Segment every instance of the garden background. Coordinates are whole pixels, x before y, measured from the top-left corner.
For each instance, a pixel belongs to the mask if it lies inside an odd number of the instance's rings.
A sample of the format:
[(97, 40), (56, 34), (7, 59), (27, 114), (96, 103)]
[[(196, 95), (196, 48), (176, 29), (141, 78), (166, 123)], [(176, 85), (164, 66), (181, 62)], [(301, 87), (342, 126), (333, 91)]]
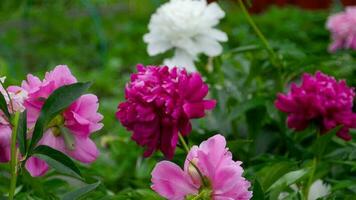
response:
[[(99, 179), (102, 183), (97, 190), (87, 195), (85, 199), (156, 199), (160, 198), (150, 189), (150, 174), (156, 162), (163, 159), (162, 153), (157, 153), (151, 158), (142, 158), (143, 149), (138, 147), (130, 138), (131, 134), (114, 118), (118, 103), (124, 100), (124, 87), (132, 73), (136, 70), (135, 65), (141, 63), (146, 65), (162, 63), (163, 58), (168, 57), (170, 53), (152, 57), (148, 56), (142, 37), (148, 30), (147, 25), (151, 15), (165, 0), (82, 0), (74, 1), (9, 0), (0, 2), (0, 76), (7, 76), (7, 84), (19, 84), (28, 72), (43, 77), (45, 72), (60, 64), (67, 64), (78, 79), (92, 82), (91, 92), (95, 93), (100, 99), (100, 111), (104, 116), (104, 128), (93, 136), (102, 153), (97, 161), (90, 166), (80, 165), (83, 174), (89, 183)], [(343, 9), (341, 4), (335, 3), (328, 10), (308, 11), (290, 6), (282, 7), (269, 7), (265, 12), (252, 16), (255, 21), (283, 62), (283, 72), (277, 73), (262, 45), (236, 3), (222, 0), (219, 4), (227, 14), (218, 27), (228, 34), (229, 42), (223, 43), (224, 51), (222, 55), (212, 60), (202, 55), (197, 66), (211, 87), (210, 95), (218, 101), (217, 108), (209, 114), (206, 118), (194, 121), (194, 127), (189, 139), (189, 145), (196, 144), (217, 133), (223, 134), (227, 137), (228, 145), (235, 158), (242, 161), (246, 176), (253, 184), (256, 178), (264, 191), (286, 173), (308, 167), (315, 149), (313, 141), (316, 137), (310, 129), (297, 134), (286, 128), (284, 115), (275, 108), (273, 103), (278, 92), (286, 92), (289, 81), (298, 81), (301, 74), (305, 72), (313, 73), (318, 70), (338, 78), (346, 79), (349, 86), (356, 86), (356, 52), (346, 51), (330, 54), (327, 50), (331, 37), (325, 26), (328, 15)], [(325, 153), (325, 162), (318, 169), (316, 175), (322, 177), (327, 174), (325, 181), (332, 185), (333, 197), (352, 198), (356, 196), (356, 144), (355, 139), (347, 143), (334, 136)], [(19, 192), (18, 199), (57, 199), (56, 195), (80, 187), (82, 183), (57, 175), (53, 172), (41, 178), (31, 178), (27, 173), (19, 179), (18, 188)], [(8, 165), (0, 164), (0, 194), (5, 194), (8, 189)], [(179, 148), (173, 160), (181, 165), (186, 154)], [(283, 89), (277, 82), (283, 76)]]

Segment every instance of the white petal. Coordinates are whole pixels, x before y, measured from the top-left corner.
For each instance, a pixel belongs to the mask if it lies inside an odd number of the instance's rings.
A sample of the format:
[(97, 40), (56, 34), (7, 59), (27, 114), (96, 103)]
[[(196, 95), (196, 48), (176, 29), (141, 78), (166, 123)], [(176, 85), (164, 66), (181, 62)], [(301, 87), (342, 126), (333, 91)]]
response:
[(155, 42), (157, 43), (152, 43), (148, 44), (147, 50), (149, 55), (152, 56), (162, 53), (163, 53), (173, 47), (168, 43), (166, 42)]
[(211, 56), (216, 56), (221, 54), (223, 49), (222, 50), (222, 46), (215, 40), (211, 38), (202, 36), (204, 37), (201, 37), (197, 38), (197, 41), (199, 45), (201, 51), (205, 53), (206, 55)]
[(311, 185), (308, 197), (308, 200), (315, 200), (323, 197), (328, 195), (330, 192), (330, 186), (326, 184), (325, 185), (321, 179), (317, 180)]
[(218, 41), (224, 42), (228, 41), (228, 38), (226, 33), (217, 29), (211, 29), (207, 31), (206, 34), (206, 35), (215, 39)]
[(191, 56), (186, 52), (184, 50), (178, 49), (175, 51), (175, 55), (170, 59), (165, 59), (163, 64), (171, 68), (174, 67), (183, 67), (189, 72), (193, 72), (197, 71), (195, 66), (194, 64), (194, 60), (195, 58)]
[(210, 3), (207, 8), (206, 11), (208, 13), (213, 17), (215, 17), (219, 19), (223, 18), (225, 15), (225, 13), (215, 1), (214, 3)]

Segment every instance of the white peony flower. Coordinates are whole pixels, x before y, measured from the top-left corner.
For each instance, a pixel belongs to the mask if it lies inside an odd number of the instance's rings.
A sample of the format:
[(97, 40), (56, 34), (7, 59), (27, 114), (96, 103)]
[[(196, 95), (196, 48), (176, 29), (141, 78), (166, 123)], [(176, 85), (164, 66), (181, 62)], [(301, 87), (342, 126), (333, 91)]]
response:
[(315, 200), (319, 198), (321, 198), (326, 196), (330, 193), (331, 187), (330, 189), (330, 185), (323, 183), (323, 181), (319, 179), (315, 181), (310, 187), (308, 196), (308, 200)]
[(194, 61), (197, 60), (198, 54), (203, 53), (211, 57), (216, 56), (222, 53), (222, 47), (218, 42), (224, 42), (228, 39), (226, 34), (218, 29), (214, 28), (225, 15), (224, 11), (219, 6), (217, 3), (212, 3), (208, 4), (206, 0), (171, 0), (157, 9), (157, 11), (151, 17), (149, 25), (149, 33), (144, 35), (144, 40), (148, 45), (148, 55), (153, 56), (165, 52), (171, 49), (175, 50), (173, 58), (164, 60), (164, 64), (173, 67), (175, 66), (184, 67), (189, 71), (196, 71)]

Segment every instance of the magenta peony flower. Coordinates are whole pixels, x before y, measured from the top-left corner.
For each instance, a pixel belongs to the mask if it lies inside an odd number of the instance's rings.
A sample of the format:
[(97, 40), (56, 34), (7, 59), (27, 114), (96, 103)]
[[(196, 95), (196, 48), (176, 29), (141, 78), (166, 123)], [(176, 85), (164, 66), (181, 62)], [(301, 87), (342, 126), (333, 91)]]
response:
[(236, 162), (232, 160), (232, 155), (226, 146), (225, 138), (221, 135), (216, 135), (201, 143), (200, 146), (193, 146), (190, 151), (185, 161), (184, 170), (180, 169), (176, 164), (168, 161), (160, 161), (155, 167), (152, 172), (152, 189), (162, 196), (170, 200), (183, 200), (187, 197), (192, 197), (200, 195), (201, 199), (226, 200), (224, 199), (239, 200), (246, 200), (252, 198), (252, 192), (248, 190), (250, 186), (250, 182), (245, 179), (242, 175), (244, 170), (241, 166), (241, 161)]
[(205, 116), (205, 110), (209, 110), (215, 107), (215, 100), (203, 100), (208, 92), (208, 87), (203, 81), (200, 75), (197, 73), (188, 74), (185, 69), (174, 68), (170, 70), (166, 67), (147, 66), (139, 65), (137, 67), (138, 72), (132, 75), (130, 83), (126, 86), (125, 93), (126, 101), (119, 104), (116, 116), (118, 119), (128, 130), (133, 131), (132, 139), (136, 141), (139, 145), (147, 147), (144, 156), (149, 156), (157, 149), (161, 150), (168, 159), (173, 157), (178, 139), (179, 132), (184, 136), (188, 135), (191, 131), (191, 126), (190, 119), (195, 118), (200, 118)]
[[(0, 109), (0, 162), (8, 162), (10, 159), (11, 135), (12, 135), (12, 127), (8, 119), (2, 111)], [(6, 89), (9, 95), (9, 97), (7, 94), (4, 88), (0, 85), (0, 91), (3, 96), (4, 96), (7, 103), (9, 112), (12, 113), (17, 112), (21, 112), (25, 109), (23, 105), (24, 101), (27, 97), (27, 92), (18, 87), (12, 86), (11, 86)], [(6, 78), (0, 78), (0, 82), (4, 83), (5, 79)], [(10, 103), (10, 97), (11, 99), (11, 106)]]
[(345, 12), (341, 12), (330, 16), (328, 19), (327, 23), (327, 27), (331, 33), (333, 41), (331, 45), (329, 47), (329, 51), (331, 52), (335, 52), (336, 50), (344, 48), (345, 49), (351, 49), (356, 50), (356, 6), (352, 6), (354, 7), (347, 7)]
[[(99, 122), (102, 120), (103, 116), (97, 112), (98, 108), (98, 98), (92, 94), (87, 94), (82, 96), (69, 106), (65, 111), (50, 122), (50, 127), (44, 133), (43, 137), (39, 142), (40, 145), (47, 145), (64, 153), (83, 163), (89, 163), (94, 161), (97, 157), (99, 153), (95, 144), (89, 137), (92, 133), (101, 129), (103, 125)], [(42, 81), (34, 75), (27, 75), (27, 80), (22, 82), (22, 88), (28, 92), (28, 97), (24, 104), (28, 113), (28, 124), (29, 128), (33, 128), (45, 101), (53, 91), (62, 86), (77, 82), (76, 78), (71, 73), (67, 66), (61, 65), (56, 67), (53, 71), (46, 73), (44, 80)], [(32, 176), (40, 176), (46, 173), (48, 167), (45, 162), (35, 157), (31, 157), (26, 163), (26, 167)], [(68, 129), (73, 140), (71, 144), (70, 141), (66, 141), (64, 133), (61, 131), (60, 127), (64, 127)]]
[(298, 131), (304, 130), (310, 123), (316, 123), (320, 128), (322, 134), (323, 134), (340, 125), (344, 127), (336, 134), (345, 140), (350, 140), (352, 136), (348, 133), (350, 128), (356, 128), (356, 115), (352, 112), (353, 101), (355, 94), (353, 88), (349, 88), (344, 80), (338, 81), (334, 78), (326, 75), (318, 71), (314, 76), (307, 74), (303, 74), (301, 85), (291, 84), (291, 90), (286, 94), (278, 94), (277, 100), (275, 101), (275, 105), (279, 110), (288, 114), (287, 124), (289, 128), (292, 128)]

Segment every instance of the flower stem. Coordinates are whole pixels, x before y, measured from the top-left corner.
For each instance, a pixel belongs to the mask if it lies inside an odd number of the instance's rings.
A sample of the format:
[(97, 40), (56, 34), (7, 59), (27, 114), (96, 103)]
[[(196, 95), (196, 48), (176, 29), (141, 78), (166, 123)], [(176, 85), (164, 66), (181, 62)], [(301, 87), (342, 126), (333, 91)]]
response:
[(240, 7), (241, 8), (244, 15), (251, 26), (263, 44), (267, 50), (269, 54), (274, 58), (272, 59), (277, 59), (277, 55), (275, 53), (267, 40), (255, 23), (248, 12), (243, 2), (243, 0), (238, 0)]
[(312, 162), (312, 166), (311, 170), (312, 170), (307, 183), (304, 194), (305, 199), (307, 199), (309, 194), (310, 186), (311, 186), (313, 182), (314, 176), (316, 169), (318, 161), (319, 160), (315, 157), (314, 157)]
[(13, 200), (14, 198), (16, 186), (17, 176), (17, 163), (18, 159), (16, 143), (17, 135), (18, 124), (19, 120), (20, 112), (16, 112), (15, 115), (13, 123), (13, 129), (11, 139), (11, 158), (10, 162), (11, 176), (10, 184), (9, 197), (10, 200)]
[(254, 31), (265, 47), (267, 51), (270, 56), (269, 57), (271, 61), (272, 65), (274, 65), (277, 69), (277, 79), (276, 77), (277, 88), (276, 86), (277, 91), (282, 91), (284, 87), (284, 82), (282, 76), (282, 72), (281, 70), (283, 66), (283, 62), (281, 58), (276, 54), (266, 38), (262, 33), (253, 20), (250, 15), (245, 6), (243, 2), (243, 0), (238, 0), (238, 2), (243, 13), (248, 22), (253, 29)]
[(179, 135), (179, 139), (183, 147), (187, 153), (189, 153), (189, 149), (190, 149), (186, 142), (185, 141), (182, 135), (180, 134), (182, 133), (177, 134)]

